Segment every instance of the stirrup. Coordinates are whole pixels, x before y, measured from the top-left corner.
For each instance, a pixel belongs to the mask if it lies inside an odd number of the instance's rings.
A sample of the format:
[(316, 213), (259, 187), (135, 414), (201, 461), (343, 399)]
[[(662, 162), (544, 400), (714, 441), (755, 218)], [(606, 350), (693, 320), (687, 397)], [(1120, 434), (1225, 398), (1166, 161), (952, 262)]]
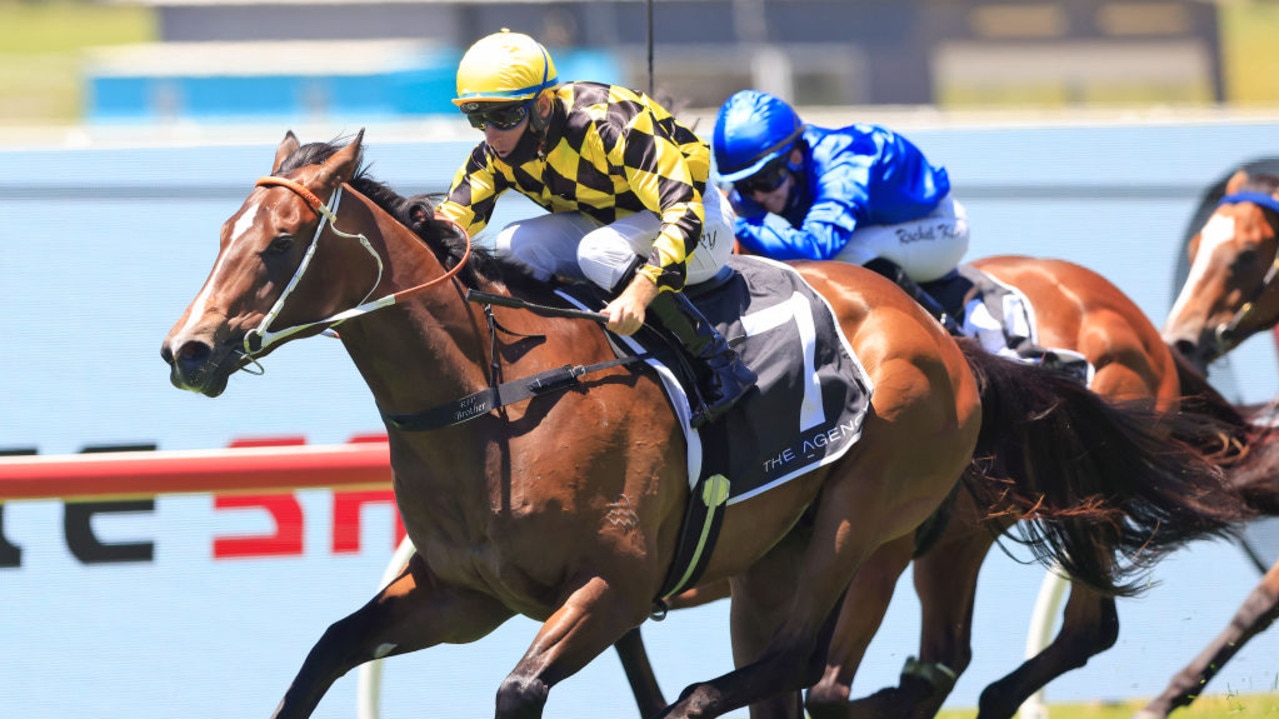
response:
[(712, 374), (711, 380), (719, 382), (719, 395), (713, 402), (709, 400), (700, 384), (697, 388), (698, 406), (692, 409), (690, 423), (695, 429), (716, 420), (724, 415), (743, 398), (758, 381), (756, 374), (741, 359), (732, 349), (727, 349), (733, 355), (726, 359), (726, 364), (718, 366), (708, 363), (707, 371)]

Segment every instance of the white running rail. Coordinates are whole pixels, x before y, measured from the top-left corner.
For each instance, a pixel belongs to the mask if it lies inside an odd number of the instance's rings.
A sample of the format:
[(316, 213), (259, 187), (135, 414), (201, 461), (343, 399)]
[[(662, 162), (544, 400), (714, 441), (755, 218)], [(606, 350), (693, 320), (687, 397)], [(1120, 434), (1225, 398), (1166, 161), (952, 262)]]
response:
[[(380, 710), (380, 695), (382, 672), (382, 659), (375, 659), (358, 667), (357, 702), (357, 719), (378, 719)], [(397, 548), (384, 573), (379, 588), (383, 588), (396, 578), (415, 552), (415, 547), (406, 535)]]
[[(1047, 572), (1043, 580), (1034, 608), (1028, 631), (1025, 656), (1028, 659), (1036, 655), (1050, 644), (1064, 593), (1070, 582), (1060, 574), (1056, 566)], [(1044, 690), (1040, 689), (1023, 703), (1019, 710), (1019, 719), (1049, 719), (1049, 711), (1044, 699), (1045, 695)]]

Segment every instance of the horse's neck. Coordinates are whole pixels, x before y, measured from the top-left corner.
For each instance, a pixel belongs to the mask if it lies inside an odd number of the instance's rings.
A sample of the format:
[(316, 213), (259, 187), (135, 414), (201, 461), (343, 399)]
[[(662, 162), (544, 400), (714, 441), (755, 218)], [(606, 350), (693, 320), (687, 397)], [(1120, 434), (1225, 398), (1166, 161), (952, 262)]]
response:
[(484, 357), (487, 350), (482, 314), (465, 300), (465, 289), (457, 279), (442, 279), (446, 271), (434, 253), (415, 235), (383, 213), (375, 212), (381, 230), (372, 239), (385, 261), (384, 277), (374, 294), (377, 298), (407, 291), (397, 303), (342, 324), (337, 331), (383, 412), (412, 413), (452, 400), (481, 388), (486, 381)]

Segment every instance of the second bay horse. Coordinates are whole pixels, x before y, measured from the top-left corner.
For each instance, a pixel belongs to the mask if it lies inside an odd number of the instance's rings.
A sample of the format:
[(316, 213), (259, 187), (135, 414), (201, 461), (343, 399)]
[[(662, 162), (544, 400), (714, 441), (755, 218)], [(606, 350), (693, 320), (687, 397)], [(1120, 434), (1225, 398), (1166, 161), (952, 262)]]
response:
[[(1252, 336), (1274, 328), (1279, 322), (1279, 206), (1279, 158), (1267, 158), (1248, 163), (1211, 188), (1187, 235), (1185, 278), (1163, 328), (1164, 338), (1205, 373), (1212, 364)], [(1195, 657), (1173, 676), (1166, 688), (1135, 715), (1139, 719), (1162, 719), (1178, 708), (1191, 705), (1221, 668), (1253, 637), (1268, 628), (1279, 615), (1279, 561), (1269, 568), (1224, 629)], [(1231, 478), (1262, 515), (1279, 517), (1279, 507), (1256, 498), (1279, 486), (1279, 439), (1273, 429), (1262, 437), (1248, 466)], [(1275, 425), (1274, 405), (1251, 408), (1271, 426)]]
[(1163, 326), (1163, 339), (1206, 374), (1209, 365), (1255, 334), (1272, 329), (1279, 323), (1279, 175), (1253, 173), (1241, 168), (1226, 183), (1224, 195), (1207, 220), (1191, 239), (1187, 247), (1189, 273)]
[[(204, 285), (165, 339), (161, 351), (174, 386), (216, 398), (236, 371), (262, 361), (280, 344), (334, 327), (387, 422), (396, 501), (416, 553), (402, 573), (360, 609), (329, 626), (309, 653), (272, 716), (293, 719), (310, 716), (336, 678), (364, 662), (448, 643), (476, 641), (517, 613), (543, 622), (537, 637), (497, 690), (496, 718), (541, 717), (549, 691), (645, 620), (671, 563), (689, 495), (684, 435), (653, 371), (642, 365), (608, 366), (564, 390), (475, 413), (468, 421), (418, 432), (389, 419), (420, 414), (506, 381), (570, 365), (606, 364), (613, 356), (604, 331), (594, 322), (468, 302), (468, 289), (555, 305), (559, 298), (473, 250), (467, 237), (441, 219), (425, 241), (394, 218), (403, 200), (362, 171), (362, 133), (344, 144), (302, 144), (289, 132), (278, 147), (271, 169), (222, 227), (219, 253)], [(662, 717), (713, 717), (752, 704), (755, 716), (795, 717), (798, 691), (821, 678), (836, 617), (862, 611), (847, 587), (871, 557), (913, 542), (913, 534), (962, 482), (981, 507), (1012, 517), (1033, 516), (1040, 531), (1027, 538), (1041, 559), (1060, 562), (1099, 593), (1122, 593), (1145, 564), (1186, 539), (1225, 532), (1245, 512), (1216, 467), (1177, 438), (1208, 418), (1112, 405), (1061, 376), (987, 355), (970, 343), (958, 343), (893, 284), (859, 267), (813, 262), (797, 268), (827, 301), (875, 389), (860, 439), (841, 459), (728, 508), (703, 581), (732, 583), (734, 671), (687, 687)], [(1118, 512), (1097, 499), (1118, 486), (1140, 501), (1152, 493), (1176, 499), (1176, 512)]]
[[(821, 681), (808, 692), (807, 709), (817, 719), (896, 717), (922, 719), (934, 716), (971, 660), (971, 624), (980, 567), (998, 535), (1014, 526), (1013, 517), (994, 513), (971, 493), (959, 492), (943, 532), (922, 554), (906, 538), (881, 550), (867, 562), (852, 583)], [(1241, 459), (1253, 428), (1163, 343), (1157, 329), (1128, 296), (1095, 271), (1067, 261), (1019, 256), (996, 256), (972, 262), (978, 269), (1024, 294), (1034, 309), (1039, 345), (1081, 352), (1096, 370), (1089, 387), (1099, 395), (1116, 402), (1137, 403), (1159, 412), (1179, 411), (1182, 398), (1193, 398), (1198, 409), (1219, 418), (1220, 423), (1184, 438), (1224, 468)], [(1060, 630), (1051, 644), (1012, 673), (987, 687), (980, 697), (979, 717), (986, 719), (1014, 716), (1021, 703), (1059, 675), (1083, 665), (1089, 658), (1113, 646), (1120, 630), (1114, 594), (1080, 582), (1072, 583)], [(922, 612), (920, 655), (908, 660), (900, 685), (850, 702), (852, 680), (894, 592), (898, 578), (913, 556), (915, 586)], [(1148, 493), (1144, 486), (1113, 483), (1097, 496), (1115, 513), (1146, 512), (1167, 517), (1156, 541), (1173, 545), (1188, 536), (1177, 529), (1183, 497)], [(727, 585), (701, 587), (676, 599), (675, 606), (700, 604), (729, 594)], [(636, 696), (643, 712), (654, 703), (655, 684), (642, 682)]]

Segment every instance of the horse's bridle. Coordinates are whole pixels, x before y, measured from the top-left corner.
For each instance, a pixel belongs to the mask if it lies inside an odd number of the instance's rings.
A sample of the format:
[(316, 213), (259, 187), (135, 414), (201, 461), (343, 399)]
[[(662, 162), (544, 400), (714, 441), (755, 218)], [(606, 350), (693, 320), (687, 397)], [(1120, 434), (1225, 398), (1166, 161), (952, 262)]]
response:
[[(1220, 353), (1224, 353), (1228, 342), (1233, 340), (1240, 326), (1252, 313), (1258, 300), (1275, 282), (1279, 275), (1279, 245), (1277, 245), (1276, 254), (1261, 283), (1249, 296), (1229, 320), (1215, 328), (1214, 335)], [(1240, 192), (1224, 196), (1219, 202), (1218, 206), (1245, 202), (1256, 204), (1279, 215), (1279, 200), (1263, 192)]]
[[(368, 299), (381, 283), (384, 270), (384, 261), (364, 234), (345, 233), (336, 227), (337, 215), (344, 185), (339, 185), (334, 191), (328, 206), (317, 195), (297, 181), (277, 176), (267, 176), (258, 179), (254, 186), (279, 186), (290, 190), (302, 198), (320, 219), (306, 253), (280, 296), (258, 325), (246, 333), (243, 344), (244, 355), (250, 362), (257, 364), (256, 357), (274, 345), (304, 330), (319, 326), (331, 329), (350, 319), (395, 304), (409, 294), (454, 277), (469, 260), (471, 248), (469, 240), (460, 261), (441, 276), (410, 288), (393, 293), (371, 301)], [(342, 238), (358, 240), (374, 259), (378, 267), (377, 279), (356, 306), (323, 319), (292, 326), (273, 332), (268, 329), (282, 311), (285, 303), (300, 281), (309, 266), (326, 223), (334, 234)], [(252, 345), (256, 337), (258, 341), (256, 349)]]

